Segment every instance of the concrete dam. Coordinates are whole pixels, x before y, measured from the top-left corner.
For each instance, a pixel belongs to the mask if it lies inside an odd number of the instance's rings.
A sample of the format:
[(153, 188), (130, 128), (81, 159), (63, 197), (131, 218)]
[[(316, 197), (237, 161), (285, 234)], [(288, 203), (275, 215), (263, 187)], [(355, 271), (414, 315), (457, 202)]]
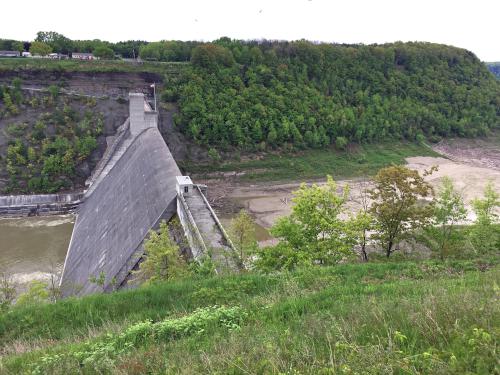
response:
[[(144, 255), (143, 243), (151, 229), (157, 229), (162, 220), (168, 221), (177, 213), (194, 257), (199, 260), (203, 255), (211, 256), (218, 270), (239, 267), (234, 257), (234, 247), (205, 196), (206, 187), (196, 185), (186, 176), (182, 175), (157, 126), (158, 115), (145, 100), (144, 95), (131, 93), (129, 97), (130, 103), (130, 117), (120, 128), (88, 181), (88, 188), (81, 198), (76, 212), (77, 216), (64, 266), (61, 282), (62, 295), (83, 295), (103, 290), (110, 291), (124, 284), (131, 271)], [(104, 285), (89, 282), (90, 277), (98, 277), (101, 273), (105, 276)]]

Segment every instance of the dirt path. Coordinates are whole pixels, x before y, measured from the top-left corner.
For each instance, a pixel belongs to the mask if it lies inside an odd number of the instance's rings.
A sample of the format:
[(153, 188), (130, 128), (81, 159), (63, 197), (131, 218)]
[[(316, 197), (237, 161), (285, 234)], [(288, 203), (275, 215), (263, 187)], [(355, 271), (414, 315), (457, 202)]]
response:
[[(444, 176), (449, 176), (458, 190), (462, 193), (468, 209), (470, 221), (474, 218), (470, 203), (475, 198), (481, 197), (485, 185), (488, 181), (492, 182), (496, 191), (500, 194), (500, 148), (495, 137), (493, 142), (470, 140), (459, 140), (456, 144), (452, 141), (438, 145), (436, 151), (445, 153), (448, 158), (440, 157), (413, 157), (407, 159), (408, 166), (421, 172), (436, 164), (439, 170), (426, 178), (435, 188), (439, 187)], [(291, 212), (291, 200), (294, 191), (299, 188), (300, 183), (296, 182), (275, 184), (271, 183), (261, 184), (244, 184), (235, 182), (229, 179), (217, 180), (206, 181), (209, 187), (209, 196), (212, 203), (220, 212), (228, 213), (236, 212), (241, 208), (247, 209), (253, 216), (258, 224), (266, 228), (271, 227), (279, 217), (287, 215)], [(350, 190), (350, 199), (348, 203), (349, 210), (353, 212), (360, 208), (360, 192), (365, 186), (370, 186), (370, 182), (358, 179), (338, 181), (339, 189), (348, 183)]]

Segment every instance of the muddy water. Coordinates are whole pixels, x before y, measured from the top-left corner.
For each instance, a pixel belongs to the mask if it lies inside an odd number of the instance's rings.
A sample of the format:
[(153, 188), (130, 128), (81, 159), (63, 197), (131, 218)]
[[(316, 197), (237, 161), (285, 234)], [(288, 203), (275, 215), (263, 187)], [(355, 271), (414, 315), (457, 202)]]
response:
[(62, 216), (21, 218), (17, 219), (0, 219), (0, 272), (6, 272), (18, 282), (27, 282), (36, 278), (44, 278), (48, 273), (60, 271), (63, 266), (74, 223), (74, 218), (71, 214)]

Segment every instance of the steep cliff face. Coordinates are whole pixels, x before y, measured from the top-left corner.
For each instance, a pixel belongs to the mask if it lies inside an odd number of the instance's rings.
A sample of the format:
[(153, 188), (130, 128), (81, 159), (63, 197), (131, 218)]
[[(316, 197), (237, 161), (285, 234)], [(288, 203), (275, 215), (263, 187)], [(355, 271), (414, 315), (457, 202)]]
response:
[(42, 89), (54, 84), (59, 86), (64, 90), (82, 94), (100, 96), (108, 96), (113, 98), (120, 97), (127, 98), (129, 91), (142, 92), (146, 94), (151, 94), (150, 85), (154, 82), (161, 83), (162, 79), (161, 75), (147, 72), (141, 73), (109, 72), (79, 72), (39, 70), (0, 70), (0, 85), (10, 85), (13, 79), (17, 78), (21, 79), (23, 86), (34, 88)]
[(112, 137), (128, 116), (128, 93), (132, 91), (150, 93), (150, 83), (161, 81), (161, 77), (150, 73), (129, 73), (107, 72), (103, 73), (46, 71), (40, 70), (0, 70), (0, 193), (45, 193), (80, 189), (84, 187), (84, 183), (106, 149), (108, 137)]

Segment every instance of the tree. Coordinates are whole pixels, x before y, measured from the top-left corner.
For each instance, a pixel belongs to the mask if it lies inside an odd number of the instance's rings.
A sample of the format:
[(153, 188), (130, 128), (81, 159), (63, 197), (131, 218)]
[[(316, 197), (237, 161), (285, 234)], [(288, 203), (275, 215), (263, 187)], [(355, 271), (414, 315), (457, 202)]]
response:
[(232, 241), (239, 253), (240, 260), (244, 263), (248, 260), (248, 256), (256, 252), (257, 244), (255, 230), (255, 224), (251, 216), (245, 210), (241, 210), (237, 216), (231, 220), (231, 223), (229, 227), (229, 235)]
[(368, 184), (365, 180), (360, 183), (360, 191), (359, 196), (361, 207), (352, 221), (351, 227), (355, 234), (356, 241), (360, 248), (361, 257), (364, 262), (368, 261), (368, 255), (366, 250), (366, 246), (368, 241), (368, 233), (373, 227), (373, 217), (370, 212), (369, 201), (369, 195)]
[(31, 43), (30, 49), (30, 53), (33, 55), (45, 56), (51, 53), (53, 48), (49, 45), (43, 42), (42, 42), (35, 41)]
[(484, 195), (482, 199), (476, 199), (471, 202), (476, 216), (475, 224), (470, 233), (470, 239), (474, 247), (477, 252), (486, 252), (492, 250), (498, 250), (500, 246), (500, 227), (497, 225), (499, 216), (496, 211), (500, 206), (500, 196), (494, 189), (493, 185), (490, 181), (486, 186), (484, 191)]
[(114, 53), (113, 49), (110, 48), (105, 45), (98, 45), (93, 51), (94, 56), (103, 59), (114, 59)]
[(456, 191), (450, 178), (446, 176), (443, 180), (434, 203), (434, 209), (431, 224), (425, 230), (430, 237), (429, 245), (437, 252), (442, 260), (451, 252), (454, 243), (456, 239), (456, 225), (460, 222), (466, 219), (467, 215), (462, 196)]
[(12, 46), (13, 50), (18, 51), (21, 53), (24, 52), (24, 43), (20, 42), (14, 42)]
[(43, 32), (45, 31), (39, 31), (36, 38), (34, 43), (44, 43), (50, 46), (54, 52), (60, 53), (67, 54), (73, 50), (73, 42), (68, 38), (63, 35), (53, 31)]
[(193, 65), (205, 68), (212, 70), (220, 66), (231, 67), (234, 63), (234, 58), (230, 50), (219, 45), (208, 43), (196, 47), (192, 50), (191, 61)]
[(140, 49), (139, 54), (141, 58), (141, 59), (146, 60), (159, 61), (161, 58), (161, 46), (160, 42), (152, 42), (154, 43), (149, 43), (141, 46)]
[(3, 312), (9, 309), (16, 296), (16, 290), (14, 284), (9, 276), (5, 273), (1, 273), (0, 276), (0, 312)]
[(28, 290), (24, 293), (20, 295), (16, 303), (17, 306), (22, 306), (39, 304), (49, 302), (49, 293), (47, 289), (48, 285), (44, 282), (39, 280), (33, 280), (30, 284)]
[(347, 255), (351, 254), (355, 240), (353, 232), (350, 228), (351, 222), (342, 220), (340, 216), (343, 212), (344, 205), (348, 198), (349, 190), (346, 186), (339, 195), (337, 191), (337, 185), (329, 175), (326, 184), (322, 186), (315, 185), (309, 186), (302, 184), (299, 190), (294, 193), (292, 213), (287, 217), (280, 218), (271, 229), (271, 234), (280, 239), (280, 243), (275, 247), (270, 249), (264, 249), (260, 260), (256, 263), (262, 268), (269, 268), (274, 260), (276, 268), (293, 268), (299, 265), (310, 264), (334, 264)]
[[(374, 178), (375, 186), (370, 192), (370, 198), (374, 201), (370, 210), (375, 219), (376, 225), (376, 232), (373, 236), (385, 250), (386, 256), (390, 256), (394, 250), (394, 245), (401, 241), (411, 232), (416, 229), (425, 227), (429, 222), (432, 215), (432, 204), (421, 201), (433, 197), (433, 189), (418, 172), (403, 166), (391, 166), (380, 170)], [(424, 177), (434, 171), (425, 172)]]
[(169, 228), (166, 222), (161, 221), (159, 232), (151, 230), (148, 238), (144, 245), (145, 253), (145, 260), (140, 264), (140, 268), (137, 272), (139, 279), (145, 280), (150, 283), (169, 280), (181, 277), (188, 274), (188, 270), (186, 262), (179, 254), (179, 247), (171, 238), (169, 232)]

